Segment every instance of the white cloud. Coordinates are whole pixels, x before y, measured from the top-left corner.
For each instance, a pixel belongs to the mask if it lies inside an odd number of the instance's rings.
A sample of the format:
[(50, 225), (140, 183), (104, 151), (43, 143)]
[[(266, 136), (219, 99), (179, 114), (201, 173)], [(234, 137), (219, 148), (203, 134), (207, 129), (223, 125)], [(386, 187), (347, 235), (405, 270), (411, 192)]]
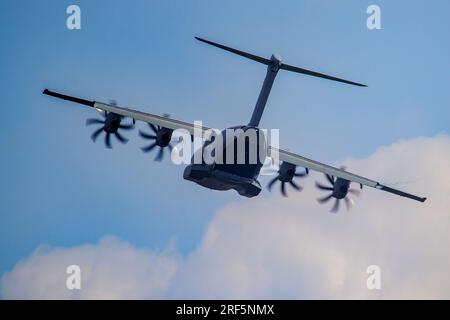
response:
[[(342, 211), (335, 215), (328, 212), (331, 203), (326, 206), (319, 206), (315, 200), (320, 194), (313, 186), (314, 180), (323, 178), (316, 174), (302, 182), (306, 189), (301, 194), (289, 189), (290, 197), (286, 199), (276, 195), (241, 201), (223, 208), (214, 218), (206, 230), (203, 240), (197, 249), (185, 259), (180, 259), (170, 251), (158, 252), (137, 249), (117, 239), (108, 238), (97, 244), (64, 249), (54, 248), (39, 250), (18, 264), (2, 278), (2, 294), (7, 298), (259, 298), (450, 298), (450, 178), (450, 139), (446, 134), (431, 138), (421, 138), (403, 141), (381, 148), (366, 159), (349, 159), (344, 162), (351, 171), (394, 184), (398, 187), (430, 198), (424, 204), (367, 188), (351, 212)], [(65, 265), (76, 263), (84, 269), (83, 288), (78, 295), (65, 289)], [(366, 288), (366, 268), (372, 264), (380, 265), (382, 274), (382, 290), (372, 292)]]
[[(17, 264), (11, 272), (5, 274), (2, 278), (2, 293), (5, 298), (14, 299), (137, 299), (141, 298), (156, 299), (162, 298), (170, 280), (176, 270), (178, 259), (169, 248), (162, 252), (155, 252), (135, 248), (130, 244), (114, 237), (108, 236), (95, 245), (85, 245), (69, 248), (62, 248), (40, 247), (29, 257)], [(66, 285), (66, 267), (73, 264), (81, 266), (81, 290), (67, 290)]]

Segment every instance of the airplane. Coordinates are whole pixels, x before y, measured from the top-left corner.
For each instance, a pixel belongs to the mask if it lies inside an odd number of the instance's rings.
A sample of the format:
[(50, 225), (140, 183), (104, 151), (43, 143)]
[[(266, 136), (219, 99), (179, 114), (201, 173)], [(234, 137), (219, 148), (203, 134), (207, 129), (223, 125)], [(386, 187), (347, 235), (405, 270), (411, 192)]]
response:
[[(303, 189), (292, 180), (297, 177), (305, 177), (311, 170), (323, 173), (331, 186), (327, 186), (316, 182), (316, 186), (321, 190), (330, 191), (330, 194), (317, 200), (323, 204), (334, 197), (335, 203), (331, 211), (337, 212), (340, 200), (344, 200), (348, 208), (352, 201), (347, 197), (348, 193), (358, 194), (360, 190), (350, 189), (350, 183), (357, 183), (361, 189), (366, 186), (418, 201), (423, 203), (427, 198), (418, 196), (392, 188), (381, 183), (349, 172), (343, 167), (337, 168), (270, 145), (265, 145), (267, 141), (265, 135), (256, 148), (264, 148), (264, 156), (258, 157), (257, 161), (250, 163), (246, 157), (244, 163), (197, 163), (191, 162), (184, 170), (183, 178), (206, 188), (217, 190), (235, 190), (239, 195), (247, 197), (255, 197), (261, 192), (262, 188), (258, 178), (266, 157), (271, 158), (275, 155), (281, 162), (276, 176), (270, 181), (268, 187), (270, 191), (274, 183), (281, 182), (281, 193), (286, 196), (285, 184), (289, 183), (295, 190)], [(101, 132), (105, 132), (105, 143), (107, 147), (111, 147), (110, 135), (115, 135), (119, 141), (124, 143), (128, 141), (119, 133), (119, 129), (128, 130), (133, 129), (136, 120), (146, 122), (154, 134), (150, 134), (140, 131), (140, 137), (154, 141), (148, 146), (141, 149), (145, 152), (149, 152), (159, 146), (159, 150), (155, 160), (161, 161), (165, 147), (172, 151), (171, 141), (173, 132), (178, 129), (182, 129), (188, 132), (192, 139), (210, 128), (203, 126), (197, 129), (193, 124), (173, 119), (167, 115), (161, 116), (118, 106), (114, 103), (106, 103), (74, 97), (45, 89), (42, 94), (84, 105), (103, 112), (104, 120), (94, 119), (87, 119), (86, 125), (97, 124), (103, 125), (92, 134), (91, 138), (95, 141)], [(298, 67), (283, 63), (280, 55), (274, 54), (269, 59), (236, 49), (201, 38), (194, 37), (199, 41), (260, 63), (267, 66), (267, 72), (254, 109), (248, 124), (230, 127), (226, 130), (240, 130), (244, 133), (249, 130), (254, 130), (259, 136), (263, 133), (259, 125), (273, 84), (278, 72), (283, 70), (361, 87), (366, 87), (366, 85)], [(133, 124), (122, 124), (125, 117), (132, 119)], [(298, 166), (304, 168), (305, 172), (299, 173), (295, 172)], [(234, 144), (236, 140), (226, 142), (225, 145)], [(203, 148), (207, 146), (210, 141), (203, 144)], [(221, 152), (226, 153), (226, 145)], [(225, 138), (225, 129), (221, 132)]]

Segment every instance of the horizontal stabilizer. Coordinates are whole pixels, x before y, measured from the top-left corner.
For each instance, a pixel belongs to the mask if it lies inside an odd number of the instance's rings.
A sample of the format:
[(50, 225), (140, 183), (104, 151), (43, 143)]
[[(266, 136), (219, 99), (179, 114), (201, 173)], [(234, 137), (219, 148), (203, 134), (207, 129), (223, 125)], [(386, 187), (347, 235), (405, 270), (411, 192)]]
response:
[(343, 79), (332, 76), (301, 68), (285, 64), (280, 65), (280, 69), (307, 75), (326, 79), (344, 83), (362, 87), (367, 87), (366, 85)]
[[(279, 63), (279, 68), (284, 70), (298, 73), (330, 80), (362, 87), (366, 87), (366, 85), (359, 83), (343, 79), (336, 77), (305, 69), (281, 63), (280, 61), (276, 60), (275, 63)], [(194, 38), (205, 43), (227, 51), (241, 56), (258, 62), (267, 65), (271, 65), (275, 61), (268, 59), (239, 50), (223, 45), (207, 40), (197, 37)]]
[(268, 59), (261, 57), (248, 53), (235, 49), (229, 47), (210, 41), (197, 37), (195, 37), (195, 39), (208, 44), (219, 48), (233, 53), (247, 58), (261, 63), (267, 65), (271, 64), (272, 61)]

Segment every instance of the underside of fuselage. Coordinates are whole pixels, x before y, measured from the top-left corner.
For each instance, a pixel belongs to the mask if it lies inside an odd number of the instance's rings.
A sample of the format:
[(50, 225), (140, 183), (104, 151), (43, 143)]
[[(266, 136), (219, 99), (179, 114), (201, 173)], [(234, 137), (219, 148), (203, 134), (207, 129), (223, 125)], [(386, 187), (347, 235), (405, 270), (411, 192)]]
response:
[[(216, 148), (215, 156), (220, 157), (221, 161), (215, 161), (211, 164), (205, 163), (203, 156), (206, 148), (213, 142), (207, 141), (197, 153), (201, 153), (201, 163), (195, 163), (196, 156), (193, 156), (191, 164), (186, 167), (183, 177), (187, 180), (194, 182), (204, 187), (215, 190), (222, 190), (222, 191), (234, 189), (242, 196), (251, 197), (257, 196), (261, 191), (261, 185), (257, 180), (261, 168), (265, 160), (266, 148), (266, 139), (263, 133), (258, 128), (246, 126), (237, 126), (223, 130), (219, 136), (222, 138), (222, 144)], [(255, 141), (251, 142), (249, 133), (253, 133)], [(240, 131), (231, 137), (228, 135), (230, 131), (236, 132)], [(228, 159), (227, 155), (232, 150), (232, 155)], [(239, 147), (240, 143), (243, 147)]]
[[(215, 168), (214, 165), (198, 164), (191, 164), (186, 167), (183, 175), (184, 179), (194, 182), (204, 187), (215, 190), (227, 191), (233, 189), (237, 191), (241, 196), (252, 197), (257, 196), (261, 191), (261, 186), (256, 178), (248, 178)], [(226, 165), (230, 167), (235, 165)], [(245, 165), (237, 165), (241, 167)]]

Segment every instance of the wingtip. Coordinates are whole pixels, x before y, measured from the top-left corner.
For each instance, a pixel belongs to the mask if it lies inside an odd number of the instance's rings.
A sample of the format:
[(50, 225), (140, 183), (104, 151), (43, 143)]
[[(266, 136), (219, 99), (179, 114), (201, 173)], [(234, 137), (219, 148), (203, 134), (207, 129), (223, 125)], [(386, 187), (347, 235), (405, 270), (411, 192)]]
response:
[(194, 38), (199, 41), (204, 43), (211, 44), (212, 44), (211, 42), (203, 38), (196, 36)]
[(47, 89), (44, 89), (42, 93), (56, 98), (74, 102), (92, 107), (95, 105), (95, 101), (92, 101), (84, 99), (78, 98), (79, 97), (70, 96), (56, 92), (53, 92)]

